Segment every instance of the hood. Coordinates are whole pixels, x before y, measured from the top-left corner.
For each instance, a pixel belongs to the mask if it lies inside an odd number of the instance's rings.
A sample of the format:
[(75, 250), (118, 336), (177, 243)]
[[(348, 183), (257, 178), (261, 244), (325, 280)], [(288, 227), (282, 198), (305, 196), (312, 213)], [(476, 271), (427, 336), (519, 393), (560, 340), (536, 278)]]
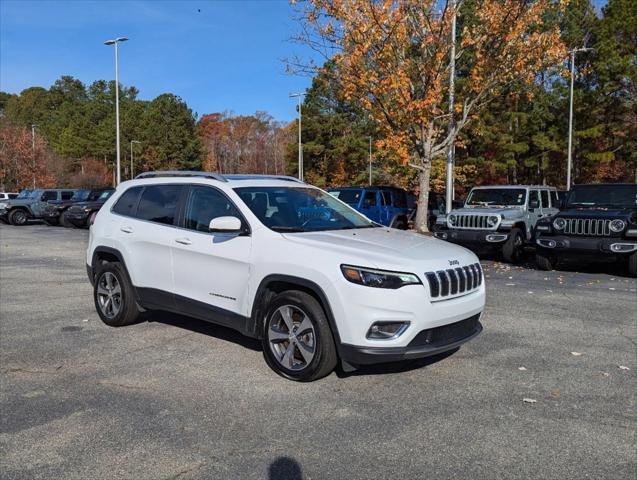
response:
[(77, 202), (73, 204), (73, 207), (77, 207), (82, 208), (86, 207), (95, 208), (100, 207), (106, 202), (104, 201), (85, 201), (83, 202)]
[(521, 207), (493, 207), (495, 208), (483, 207), (468, 208), (463, 208), (452, 210), (451, 214), (465, 214), (488, 215), (500, 215), (504, 219), (523, 217), (526, 211)]
[(617, 218), (627, 220), (633, 217), (637, 216), (637, 208), (579, 208), (575, 209), (566, 209), (561, 211), (557, 216), (572, 218), (604, 218), (613, 219)]
[(412, 232), (378, 227), (348, 230), (339, 230), (319, 232), (287, 233), (282, 235), (290, 241), (323, 250), (328, 250), (339, 257), (341, 263), (352, 263), (361, 266), (390, 270), (423, 272), (450, 268), (450, 266), (463, 266), (478, 262), (477, 257), (467, 249), (444, 241)]

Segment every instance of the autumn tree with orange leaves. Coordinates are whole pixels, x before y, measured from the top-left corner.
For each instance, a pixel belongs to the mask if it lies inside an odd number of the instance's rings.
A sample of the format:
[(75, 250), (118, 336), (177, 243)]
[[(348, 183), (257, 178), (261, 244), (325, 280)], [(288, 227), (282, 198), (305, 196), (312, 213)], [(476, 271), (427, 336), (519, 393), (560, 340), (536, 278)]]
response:
[[(484, 105), (505, 91), (508, 85), (533, 84), (538, 73), (561, 64), (566, 55), (558, 27), (550, 19), (567, 5), (568, 0), (458, 0), (454, 2), (442, 0), (309, 0), (298, 3), (302, 30), (297, 39), (335, 63), (335, 78), (345, 99), (359, 104), (376, 123), (384, 138), (377, 142), (377, 147), (396, 154), (404, 162), (419, 170), (419, 194), (416, 227), (421, 231), (426, 231), (427, 208), (432, 160), (445, 155), (468, 123), (475, 121)], [(451, 48), (451, 23), (454, 15), (458, 15), (459, 28), (456, 52), (458, 77), (454, 108), (450, 115), (448, 106), (449, 72), (448, 68)], [(292, 67), (306, 72), (314, 70), (314, 65), (301, 61), (290, 61)]]

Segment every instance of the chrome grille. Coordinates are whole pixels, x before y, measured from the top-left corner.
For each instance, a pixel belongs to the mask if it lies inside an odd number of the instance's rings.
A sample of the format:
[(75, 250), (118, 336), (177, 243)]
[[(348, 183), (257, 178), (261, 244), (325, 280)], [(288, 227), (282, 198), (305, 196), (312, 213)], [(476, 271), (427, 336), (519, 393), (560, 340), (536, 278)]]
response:
[(453, 225), (449, 224), (450, 228), (461, 229), (488, 230), (495, 230), (497, 227), (497, 223), (494, 227), (489, 227), (487, 223), (487, 218), (492, 215), (471, 214), (454, 214), (457, 219)]
[(450, 296), (466, 293), (475, 289), (482, 284), (483, 274), (480, 264), (478, 263), (467, 266), (432, 272), (427, 272), (425, 275), (429, 284), (431, 297), (434, 299), (443, 299)]
[(564, 218), (566, 225), (564, 229), (564, 234), (569, 235), (600, 236), (610, 236), (611, 234), (610, 226), (611, 220), (601, 219), (588, 219), (568, 218)]

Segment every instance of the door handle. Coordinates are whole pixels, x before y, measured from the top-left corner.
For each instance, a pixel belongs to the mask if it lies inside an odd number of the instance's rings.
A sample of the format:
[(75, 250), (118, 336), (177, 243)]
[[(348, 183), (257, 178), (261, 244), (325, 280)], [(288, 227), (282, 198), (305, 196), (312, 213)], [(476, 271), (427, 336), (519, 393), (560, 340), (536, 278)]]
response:
[(185, 245), (191, 245), (192, 243), (192, 241), (190, 239), (186, 238), (179, 238), (175, 239), (175, 242), (178, 243)]
[(133, 232), (133, 228), (129, 226), (123, 226), (125, 227), (121, 227), (120, 230), (125, 233), (131, 233)]

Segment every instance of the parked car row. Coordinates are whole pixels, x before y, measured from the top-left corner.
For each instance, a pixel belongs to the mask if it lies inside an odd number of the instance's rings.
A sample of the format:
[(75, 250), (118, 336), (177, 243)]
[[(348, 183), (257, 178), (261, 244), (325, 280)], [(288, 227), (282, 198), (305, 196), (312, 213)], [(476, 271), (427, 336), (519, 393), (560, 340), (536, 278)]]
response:
[(499, 252), (505, 261), (515, 263), (521, 259), (526, 246), (535, 246), (537, 267), (546, 271), (555, 268), (565, 259), (575, 259), (585, 263), (603, 261), (626, 263), (630, 276), (637, 276), (637, 184), (597, 184), (574, 186), (560, 203), (556, 188), (544, 186), (484, 186), (472, 188), (463, 207), (452, 211), (447, 215), (439, 215), (433, 232), (437, 238), (462, 245), (473, 250), (490, 250)]
[(43, 220), (50, 225), (74, 226), (81, 228), (88, 227), (92, 218), (115, 190), (111, 188), (99, 188), (97, 189), (44, 189), (24, 190), (13, 199), (0, 201), (0, 221), (17, 226), (24, 225), (30, 220)]

